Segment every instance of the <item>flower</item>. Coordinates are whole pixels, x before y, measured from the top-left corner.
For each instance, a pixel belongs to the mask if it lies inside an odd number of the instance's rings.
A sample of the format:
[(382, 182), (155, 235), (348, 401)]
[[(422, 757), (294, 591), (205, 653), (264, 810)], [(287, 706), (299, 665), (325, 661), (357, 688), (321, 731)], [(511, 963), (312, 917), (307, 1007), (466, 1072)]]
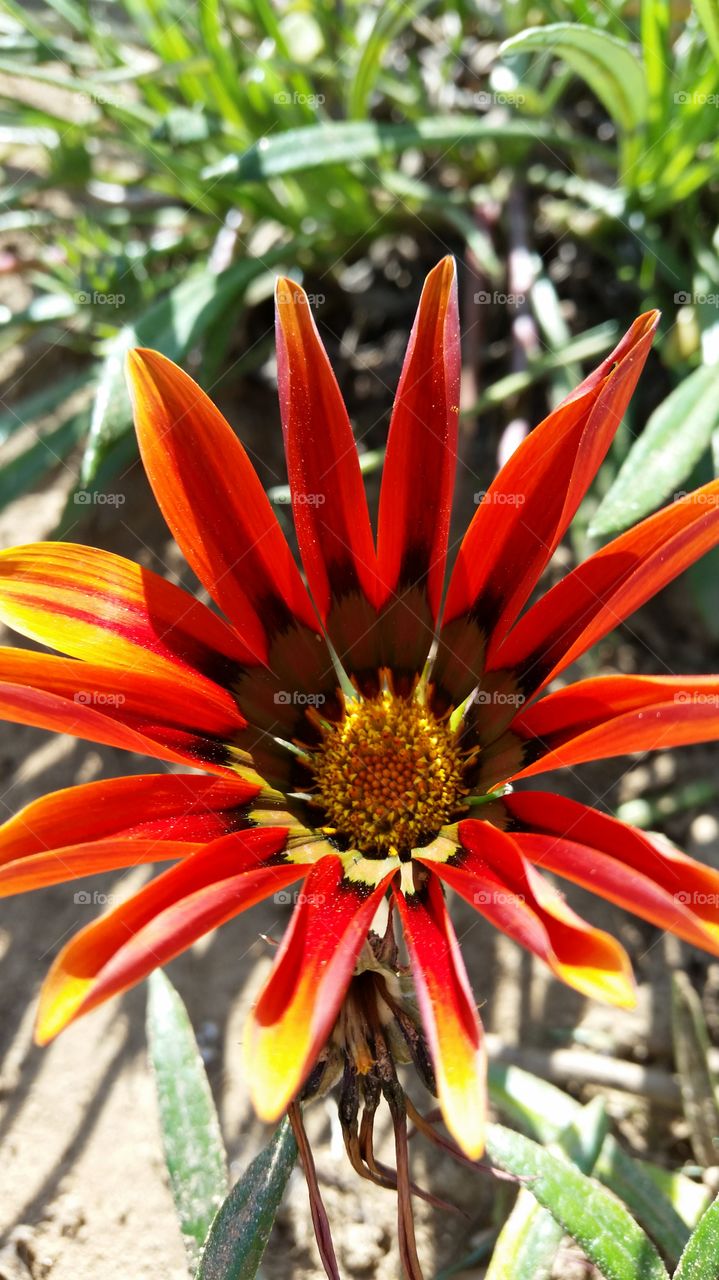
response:
[[(168, 527), (224, 618), (156, 574), (111, 553), (59, 542), (14, 548), (0, 554), (0, 616), (16, 630), (65, 656), (5, 648), (0, 655), (0, 713), (7, 719), (69, 733), (197, 769), (90, 783), (38, 799), (0, 828), (0, 892), (8, 894), (140, 863), (172, 861), (175, 865), (77, 934), (58, 955), (42, 990), (37, 1031), (40, 1043), (190, 946), (198, 937), (266, 897), (301, 884), (292, 918), (247, 1026), (246, 1074), (259, 1116), (274, 1121), (328, 1066), (350, 1056), (356, 1076), (368, 1075), (393, 1017), (415, 1059), (429, 1048), (425, 1076), (435, 1083), (446, 1125), (462, 1152), (475, 1159), (484, 1147), (485, 1066), (480, 1023), (445, 901), (446, 885), (580, 992), (628, 1007), (634, 1000), (630, 961), (616, 940), (580, 919), (537, 868), (574, 881), (697, 945), (719, 954), (718, 874), (659, 841), (583, 804), (544, 791), (512, 790), (513, 782), (590, 760), (711, 739), (719, 728), (719, 676), (616, 676), (585, 679), (546, 693), (550, 681), (719, 540), (719, 481), (688, 494), (597, 551), (528, 608), (528, 600), (602, 462), (643, 367), (658, 320), (655, 311), (639, 317), (609, 357), (528, 436), (487, 490), (459, 547), (442, 606), (456, 456), (460, 359), (455, 267), (447, 257), (426, 278), (391, 418), (375, 544), (351, 425), (302, 288), (281, 278), (276, 294), (278, 378), (285, 449), (305, 585), (263, 489), (239, 440), (198, 385), (162, 355), (143, 349), (130, 354), (128, 372), (143, 463)], [(407, 1006), (391, 930), (393, 912), (402, 924), (419, 1011)], [(383, 943), (371, 926), (385, 898), (391, 917)]]

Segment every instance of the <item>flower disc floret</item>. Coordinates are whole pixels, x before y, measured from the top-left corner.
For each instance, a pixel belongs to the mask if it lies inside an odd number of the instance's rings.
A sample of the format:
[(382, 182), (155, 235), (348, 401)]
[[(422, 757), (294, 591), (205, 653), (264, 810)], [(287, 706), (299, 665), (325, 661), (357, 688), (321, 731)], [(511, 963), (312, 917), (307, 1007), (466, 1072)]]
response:
[(312, 762), (316, 800), (324, 812), (326, 825), (351, 846), (368, 856), (407, 856), (412, 848), (433, 838), (455, 812), (467, 790), (463, 782), (463, 754), (447, 723), (438, 719), (418, 700), (406, 700), (386, 691), (374, 698), (350, 703), (342, 720), (326, 730), (323, 742)]

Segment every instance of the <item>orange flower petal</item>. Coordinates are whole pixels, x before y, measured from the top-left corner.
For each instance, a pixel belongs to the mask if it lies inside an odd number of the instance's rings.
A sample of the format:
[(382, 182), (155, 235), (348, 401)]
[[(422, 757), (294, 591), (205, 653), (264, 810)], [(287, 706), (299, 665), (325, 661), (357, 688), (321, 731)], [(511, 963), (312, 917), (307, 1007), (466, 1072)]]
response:
[(245, 1037), (245, 1063), (253, 1103), (260, 1118), (271, 1123), (281, 1115), (298, 1090), (331, 1031), (378, 904), (394, 872), (389, 872), (371, 892), (344, 879), (340, 857), (326, 856), (311, 869), (269, 977), (248, 1020)]
[(313, 318), (311, 306), (303, 289), (290, 279), (281, 278), (277, 281), (275, 303), (279, 395), (295, 525), (303, 562), (315, 603), (341, 660), (355, 674), (381, 665), (375, 625), (379, 593), (375, 549), (355, 440), (344, 402)]
[(110, 668), (66, 658), (9, 648), (0, 648), (0, 679), (3, 689), (0, 705), (0, 717), (72, 734), (162, 758), (196, 765), (223, 766), (233, 763), (239, 754), (232, 746), (246, 725), (231, 695), (214, 686), (200, 692), (191, 684), (184, 687), (176, 678)]
[(719, 677), (649, 677), (615, 676), (585, 680), (550, 694), (519, 714), (512, 722), (512, 731), (522, 739), (528, 764), (513, 774), (513, 778), (527, 777), (559, 767), (566, 767), (601, 758), (713, 740), (719, 736)]
[(560, 979), (584, 994), (623, 1007), (633, 1007), (635, 1000), (634, 984), (629, 959), (620, 944), (608, 934), (589, 925), (573, 912), (559, 893), (539, 875), (524, 857), (514, 840), (485, 821), (469, 819), (459, 823), (458, 830), (463, 852), (454, 860), (432, 863), (438, 875), (497, 927), (543, 960)]
[(42, 987), (36, 1030), (37, 1043), (47, 1043), (71, 1022), (116, 994), (133, 986), (154, 969), (168, 962), (205, 934), (304, 874), (306, 868), (297, 864), (266, 865), (286, 845), (287, 829), (270, 828), (231, 834), (209, 844), (148, 884), (138, 893), (80, 931), (59, 953)]
[(384, 663), (408, 679), (422, 671), (434, 633), (442, 595), (455, 475), (460, 373), (460, 350), (456, 268), (453, 257), (446, 257), (427, 275), (409, 342), (394, 403), (381, 488), (378, 529), (379, 570), (384, 584), (386, 613), (383, 623)]
[(20, 633), (68, 655), (115, 668), (138, 669), (143, 672), (180, 678), (185, 688), (193, 687), (207, 691), (214, 684), (230, 684), (248, 654), (232, 631), (204, 605), (170, 582), (122, 557), (90, 547), (51, 542), (11, 548), (0, 553), (0, 618)]
[(519, 828), (512, 836), (527, 858), (550, 871), (572, 881), (631, 912), (701, 948), (719, 955), (719, 872), (692, 859), (669, 844), (577, 802), (548, 792), (515, 792), (502, 802), (513, 824)]
[(647, 356), (659, 318), (657, 311), (641, 315), (603, 363), (523, 441), (492, 483), (476, 513), (460, 547), (448, 588), (439, 650), (432, 676), (444, 699), (456, 704), (466, 697), (481, 676), (486, 646), (501, 640), (520, 611), (567, 528), (604, 457), (630, 399)]
[(171, 860), (186, 856), (211, 840), (248, 824), (248, 805), (262, 793), (262, 780), (249, 781), (217, 779), (188, 774), (136, 776), (95, 782), (52, 793), (34, 801), (0, 826), (0, 897), (88, 875), (147, 862)]
[(267, 663), (271, 637), (297, 621), (317, 637), (318, 627), (307, 592), (267, 496), (242, 445), (214, 404), (188, 375), (158, 352), (137, 349), (129, 354), (127, 366), (141, 456), (156, 498), (171, 531), (192, 568), (231, 621), (255, 660)]
[(719, 480), (715, 480), (658, 512), (610, 542), (568, 574), (524, 614), (511, 633), (491, 657), (491, 669), (509, 668), (520, 675), (526, 696), (536, 692), (706, 552), (719, 543)]
[(410, 956), (415, 987), (436, 1075), (439, 1099), (445, 1123), (462, 1150), (472, 1159), (479, 1158), (484, 1148), (486, 1116), (486, 1057), (482, 1041), (482, 1030), (458, 945), (438, 881), (431, 875), (422, 893), (407, 895), (393, 890)]

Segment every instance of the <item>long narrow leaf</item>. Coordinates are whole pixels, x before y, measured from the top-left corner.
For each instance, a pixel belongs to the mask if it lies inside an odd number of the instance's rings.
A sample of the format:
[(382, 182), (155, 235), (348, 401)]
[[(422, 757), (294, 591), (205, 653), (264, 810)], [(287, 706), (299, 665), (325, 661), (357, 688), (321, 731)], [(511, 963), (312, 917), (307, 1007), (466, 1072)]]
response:
[(692, 1147), (697, 1160), (703, 1165), (714, 1166), (719, 1160), (719, 1106), (717, 1102), (716, 1087), (708, 1059), (709, 1039), (700, 999), (686, 975), (681, 970), (672, 974), (672, 1026), (675, 1055), (685, 1116), (689, 1127)]
[(598, 1183), (582, 1174), (574, 1167), (521, 1135), (497, 1125), (489, 1125), (486, 1147), (492, 1160), (506, 1170), (520, 1177), (530, 1179), (529, 1188), (537, 1201), (550, 1211), (566, 1232), (578, 1242), (588, 1257), (609, 1280), (668, 1280), (668, 1274), (654, 1246), (619, 1200)]
[(674, 1280), (716, 1280), (719, 1257), (719, 1198), (717, 1198), (708, 1209), (688, 1242), (674, 1275)]
[(667, 497), (676, 495), (709, 445), (713, 433), (719, 425), (719, 365), (707, 366), (703, 365), (688, 376), (656, 409), (628, 454), (611, 488), (598, 509), (589, 533), (604, 535), (621, 531), (658, 507)]
[[(549, 1211), (537, 1203), (530, 1190), (522, 1189), (497, 1241), (485, 1280), (505, 1280), (509, 1275), (514, 1280), (549, 1280), (555, 1256), (564, 1235), (564, 1228)], [(605, 1110), (601, 1099), (595, 1099), (580, 1110), (576, 1120), (563, 1130), (556, 1144), (556, 1154), (572, 1160), (583, 1173), (591, 1173), (606, 1135), (607, 1124)]]
[(581, 140), (567, 131), (532, 121), (451, 116), (421, 119), (413, 123), (381, 124), (370, 122), (347, 122), (325, 123), (289, 130), (262, 139), (240, 155), (229, 156), (203, 170), (202, 177), (206, 180), (228, 176), (238, 182), (263, 182), (270, 178), (334, 164), (348, 164), (400, 152), (410, 147), (449, 146), (487, 141), (502, 142), (518, 141), (544, 143), (563, 148), (588, 145), (586, 139)]
[(541, 27), (529, 28), (505, 42), (501, 48), (503, 54), (522, 53), (535, 50), (550, 51), (557, 57), (561, 58), (584, 79), (613, 119), (626, 131), (639, 128), (645, 119), (647, 107), (647, 89), (642, 67), (628, 43), (615, 37), (600, 29), (576, 23), (556, 23)]
[(289, 1122), (286, 1117), (276, 1131), (267, 1147), (254, 1159), (220, 1208), (214, 1221), (201, 1258), (196, 1280), (255, 1280), (278, 1208), (297, 1157), (297, 1145)]
[(163, 1141), (170, 1182), (181, 1229), (190, 1257), (198, 1254), (217, 1210), (228, 1190), (226, 1159), (215, 1107), (202, 1060), (184, 1004), (163, 972), (157, 969), (150, 978), (147, 1023), (150, 1056), (155, 1076)]
[(715, 0), (694, 0), (697, 14), (704, 28), (715, 62), (719, 62), (719, 10)]
[[(670, 1259), (677, 1260), (689, 1236), (689, 1230), (674, 1206), (641, 1164), (621, 1148), (612, 1135), (608, 1134), (603, 1144), (594, 1171), (596, 1177), (624, 1201), (634, 1216), (649, 1233)], [(499, 1111), (528, 1132), (541, 1143), (549, 1145), (557, 1140), (561, 1131), (575, 1121), (581, 1110), (579, 1103), (555, 1086), (515, 1066), (491, 1062), (489, 1070), (489, 1093)], [(674, 1175), (685, 1183), (690, 1181), (681, 1175)]]

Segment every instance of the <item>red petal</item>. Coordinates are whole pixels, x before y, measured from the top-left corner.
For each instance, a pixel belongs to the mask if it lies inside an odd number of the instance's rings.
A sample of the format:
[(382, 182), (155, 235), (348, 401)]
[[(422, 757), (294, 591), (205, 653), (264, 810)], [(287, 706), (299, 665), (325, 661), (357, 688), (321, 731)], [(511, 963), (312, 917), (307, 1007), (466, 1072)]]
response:
[(503, 804), (519, 831), (512, 836), (527, 857), (554, 873), (572, 881), (693, 944), (719, 955), (719, 872), (695, 861), (666, 842), (658, 843), (654, 838), (577, 802), (546, 792), (519, 792), (505, 798)]
[(499, 643), (523, 606), (566, 530), (603, 459), (629, 401), (649, 351), (658, 320), (657, 311), (639, 317), (617, 347), (597, 369), (523, 441), (491, 485), (479, 507), (461, 545), (448, 590), (440, 649), (432, 678), (455, 705), (469, 693), (481, 674), (485, 647)]
[(487, 822), (470, 819), (460, 822), (458, 829), (464, 854), (452, 859), (430, 863), (437, 874), (497, 927), (542, 959), (558, 977), (584, 994), (630, 1008), (635, 1000), (629, 960), (619, 943), (603, 931), (593, 928), (572, 911), (559, 893), (539, 875), (523, 857), (515, 841)]
[(712, 740), (719, 736), (719, 677), (642, 677), (618, 676), (589, 679), (550, 694), (518, 715), (512, 722), (512, 731), (524, 741), (524, 758), (531, 762), (513, 774), (514, 778), (531, 776), (555, 768), (571, 766), (591, 760)]
[(146, 862), (169, 860), (185, 856), (203, 844), (248, 824), (248, 805), (262, 793), (262, 780), (251, 781), (215, 779), (191, 774), (137, 776), (99, 781), (53, 793), (29, 804), (0, 827), (0, 896), (4, 896), (84, 876)]
[[(0, 651), (0, 679), (3, 689), (0, 717), (68, 733), (166, 759), (199, 765), (229, 765), (240, 755), (233, 747), (246, 724), (231, 696), (218, 688), (198, 692), (192, 685), (184, 686), (177, 679), (106, 667), (50, 655), (2, 647)], [(113, 722), (116, 727), (105, 730)]]
[(345, 879), (341, 859), (328, 855), (311, 869), (268, 980), (249, 1019), (245, 1037), (245, 1063), (254, 1106), (260, 1118), (269, 1123), (279, 1117), (296, 1094), (331, 1031), (377, 907), (394, 872), (388, 874), (370, 891)]
[[(203, 847), (204, 842), (184, 842), (176, 840), (140, 839), (131, 841), (111, 838), (92, 842), (67, 845), (46, 853), (37, 853), (0, 866), (0, 898), (27, 892), (97, 874), (158, 862), (175, 861), (191, 855)], [(96, 902), (103, 906), (108, 900), (106, 894), (79, 890), (74, 901), (86, 904)]]
[(315, 324), (309, 299), (300, 285), (281, 277), (276, 284), (276, 330), (279, 395), (296, 532), (308, 581), (318, 610), (342, 661), (354, 672), (379, 666), (378, 640), (373, 628), (379, 596), (375, 549), (355, 440), (344, 402)]
[(82, 929), (58, 955), (42, 988), (36, 1034), (39, 1044), (47, 1043), (69, 1023), (119, 992), (124, 991), (189, 947), (195, 940), (304, 874), (305, 868), (298, 864), (267, 865), (270, 859), (284, 848), (287, 835), (285, 828), (235, 833), (210, 844), (161, 875), (121, 905)]
[[(173, 760), (187, 764), (186, 760), (135, 731), (88, 706), (79, 706), (55, 694), (8, 683), (0, 683), (0, 718), (17, 723), (73, 735), (93, 742), (116, 747), (165, 760)], [(205, 765), (209, 770), (215, 767)]]
[(98, 549), (63, 543), (39, 543), (0, 552), (0, 618), (16, 631), (71, 656), (120, 668), (135, 668), (161, 675), (175, 675), (187, 687), (206, 689), (208, 682), (225, 685), (232, 682), (248, 654), (231, 630), (204, 605), (170, 582), (122, 557)]
[(395, 889), (394, 894), (410, 956), (416, 992), (436, 1074), (440, 1104), (447, 1128), (465, 1153), (474, 1160), (481, 1155), (484, 1147), (486, 1114), (486, 1056), (482, 1041), (482, 1030), (460, 951), (439, 884), (431, 874), (423, 892), (406, 896)]
[(520, 674), (527, 695), (538, 690), (696, 560), (719, 542), (719, 480), (715, 480), (651, 516), (601, 549), (559, 582), (525, 614), (491, 660), (491, 668), (512, 668)]
[(381, 491), (378, 532), (378, 554), (380, 573), (384, 584), (386, 615), (383, 624), (385, 665), (410, 677), (422, 670), (433, 637), (442, 595), (456, 465), (457, 428), (459, 407), (460, 349), (455, 259), (446, 256), (427, 277), (407, 349), (391, 420)]
[(270, 638), (296, 621), (316, 634), (318, 629), (312, 607), (286, 541), (263, 488), (242, 445), (212, 402), (190, 377), (158, 352), (137, 349), (128, 357), (128, 374), (142, 459), (159, 505), (180, 548), (203, 584), (231, 620), (250, 652), (261, 662), (268, 661)]

